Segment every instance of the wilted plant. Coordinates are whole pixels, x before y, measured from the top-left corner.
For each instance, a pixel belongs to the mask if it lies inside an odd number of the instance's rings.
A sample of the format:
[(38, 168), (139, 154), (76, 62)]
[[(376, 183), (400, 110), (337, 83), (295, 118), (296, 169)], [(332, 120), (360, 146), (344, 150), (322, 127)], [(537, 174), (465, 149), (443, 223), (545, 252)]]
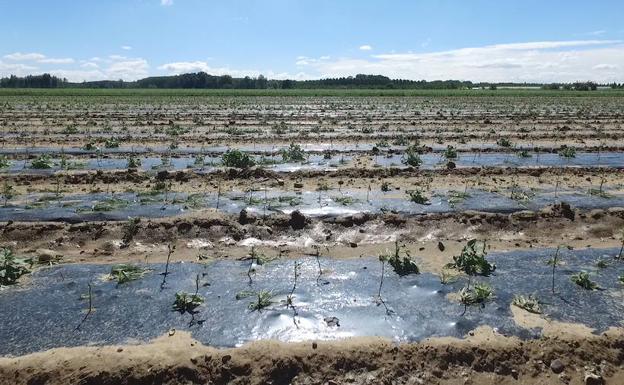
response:
[(165, 267), (165, 271), (160, 275), (164, 276), (160, 286), (161, 290), (164, 290), (166, 283), (167, 276), (170, 274), (169, 271), (170, 260), (172, 255), (175, 250), (175, 245), (171, 244), (168, 244), (168, 252)]
[(552, 267), (552, 283), (551, 288), (553, 295), (555, 292), (555, 273), (556, 267), (560, 265), (561, 261), (560, 254), (560, 249), (564, 246), (560, 245), (559, 244), (556, 251), (554, 256), (546, 261), (546, 264)]
[(3, 248), (0, 252), (0, 287), (15, 284), (21, 276), (30, 273), (31, 264), (28, 259), (16, 257), (11, 250), (7, 248)]
[(515, 295), (512, 301), (513, 305), (523, 309), (531, 313), (537, 314), (541, 314), (542, 310), (539, 302), (537, 298), (531, 295), (527, 297), (522, 295)]
[(457, 279), (457, 275), (448, 270), (445, 269), (441, 271), (440, 278), (440, 283), (444, 285), (446, 285), (455, 282)]
[(81, 299), (88, 299), (88, 309), (85, 315), (77, 326), (75, 330), (80, 330), (81, 327), (94, 310), (93, 306), (93, 302), (92, 287), (91, 283), (88, 283), (88, 294), (85, 296), (81, 296)]
[(594, 290), (598, 288), (598, 285), (590, 279), (589, 274), (586, 272), (579, 272), (579, 273), (572, 275), (571, 278), (572, 282), (583, 288), (587, 290)]
[[(470, 197), (470, 194), (465, 191), (464, 192), (452, 190), (448, 192), (448, 202), (451, 207), (455, 207), (456, 204), (461, 202)], [(467, 189), (467, 184), (466, 186), (466, 191)]]
[(140, 279), (146, 274), (147, 270), (139, 266), (134, 265), (130, 264), (121, 264), (115, 265), (111, 268), (110, 278), (117, 280), (117, 284), (123, 284), (131, 281)]
[(133, 238), (138, 232), (140, 222), (140, 218), (129, 218), (123, 226), (122, 231), (123, 232), (122, 239), (122, 243), (121, 247), (123, 248), (128, 247)]
[(243, 169), (255, 166), (255, 160), (248, 154), (241, 151), (237, 149), (228, 149), (222, 156), (222, 161), (225, 167), (230, 167)]
[(494, 293), (492, 289), (488, 284), (482, 283), (476, 283), (473, 288), (466, 287), (462, 288), (459, 292), (459, 297), (460, 303), (464, 304), (464, 311), (462, 315), (466, 312), (468, 306), (475, 305), (479, 305), (483, 308), (486, 302), (492, 299)]
[(384, 306), (387, 315), (392, 314), (392, 310), (389, 309), (382, 297), (381, 293), (383, 285), (385, 272), (385, 266), (391, 256), (389, 253), (383, 253), (378, 256), (378, 258), (382, 266), (381, 270), (380, 281), (378, 292), (376, 298), (377, 306), (382, 305)]

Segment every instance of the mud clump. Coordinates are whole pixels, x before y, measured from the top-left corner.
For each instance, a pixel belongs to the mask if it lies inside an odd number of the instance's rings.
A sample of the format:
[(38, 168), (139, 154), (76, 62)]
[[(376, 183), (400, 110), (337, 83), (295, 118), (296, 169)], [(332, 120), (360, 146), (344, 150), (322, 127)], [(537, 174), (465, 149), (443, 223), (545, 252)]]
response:
[(300, 212), (302, 211), (296, 210), (291, 213), (289, 224), (295, 230), (299, 230), (304, 229), (307, 223), (307, 219), (305, 215)]

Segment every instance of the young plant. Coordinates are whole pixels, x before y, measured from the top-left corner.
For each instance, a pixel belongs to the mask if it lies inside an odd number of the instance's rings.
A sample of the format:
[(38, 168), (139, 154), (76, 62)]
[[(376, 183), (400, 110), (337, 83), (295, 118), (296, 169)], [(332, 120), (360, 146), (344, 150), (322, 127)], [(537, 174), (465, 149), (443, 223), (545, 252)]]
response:
[(256, 297), (256, 300), (248, 305), (248, 309), (252, 311), (261, 311), (266, 308), (272, 304), (273, 292), (266, 290), (262, 290), (257, 292), (242, 292), (237, 294), (236, 299), (238, 300), (249, 297), (254, 296)]
[(197, 313), (196, 308), (200, 306), (204, 301), (203, 297), (198, 294), (189, 294), (185, 292), (179, 292), (175, 294), (175, 300), (173, 306), (173, 311), (177, 311), (183, 314), (186, 313), (193, 314)]
[(168, 245), (168, 253), (165, 267), (165, 271), (160, 274), (163, 276), (163, 280), (160, 286), (161, 290), (164, 290), (166, 283), (167, 276), (170, 274), (169, 269), (170, 259), (172, 255), (175, 250), (175, 245), (169, 244)]
[(378, 291), (376, 299), (377, 306), (383, 305), (385, 309), (387, 315), (391, 315), (393, 312), (386, 304), (381, 294), (384, 280), (385, 272), (385, 267), (391, 256), (389, 253), (383, 253), (378, 256), (378, 258), (381, 264), (381, 269), (380, 282)]
[(141, 162), (140, 158), (134, 156), (134, 155), (130, 155), (127, 162), (127, 168), (130, 169), (137, 169), (141, 166)]
[(0, 155), (0, 169), (7, 168), (11, 165), (11, 162), (6, 155)]
[(13, 185), (9, 184), (8, 178), (7, 180), (6, 178), (3, 184), (2, 193), (2, 194), (4, 202), (4, 207), (7, 207), (8, 203), (8, 201), (14, 197), (15, 195), (14, 189)]
[(559, 153), (559, 156), (566, 158), (575, 158), (576, 156), (576, 148), (572, 146), (563, 145), (560, 149)]
[(15, 284), (21, 276), (30, 273), (32, 265), (26, 258), (17, 258), (9, 248), (5, 248), (0, 251), (0, 287)]
[(402, 158), (402, 163), (409, 166), (417, 168), (422, 164), (422, 161), (417, 151), (413, 149), (410, 146), (405, 152)]
[(448, 145), (446, 149), (443, 154), (444, 158), (445, 158), (448, 160), (452, 160), (457, 159), (458, 156), (457, 151), (454, 146)]
[(598, 285), (590, 279), (589, 274), (586, 272), (580, 272), (571, 276), (571, 281), (581, 287), (587, 290), (594, 290), (598, 288)]
[(81, 299), (85, 298), (88, 299), (88, 309), (85, 315), (77, 326), (75, 330), (78, 331), (82, 326), (87, 319), (92, 313), (94, 311), (93, 304), (92, 286), (91, 283), (88, 283), (88, 294), (85, 296), (81, 297)]
[(495, 264), (490, 264), (485, 257), (487, 255), (486, 248), (487, 245), (485, 241), (479, 241), (472, 238), (462, 250), (461, 255), (453, 257), (453, 261), (445, 266), (446, 268), (455, 269), (466, 274), (469, 278), (468, 287), (470, 286), (470, 278), (477, 275), (488, 276), (494, 272), (496, 268)]
[[(398, 241), (395, 241), (395, 245), (394, 249), (392, 253), (388, 255), (387, 261), (393, 269), (397, 275), (401, 276), (400, 277), (413, 274), (419, 274), (420, 272), (418, 267), (414, 261), (410, 257), (409, 253), (404, 245), (400, 246)], [(403, 253), (403, 256), (400, 255)]]
[(54, 163), (51, 158), (49, 154), (43, 154), (41, 155), (31, 162), (31, 168), (34, 169), (49, 169), (53, 167), (54, 167)]
[(503, 138), (505, 137), (501, 138), (497, 141), (497, 144), (502, 147), (509, 148), (513, 145), (512, 144), (511, 141), (507, 138)]
[[(321, 255), (321, 246), (317, 245), (313, 245), (314, 251), (315, 249), (315, 253), (314, 255), (317, 263), (318, 269), (318, 275), (316, 280), (317, 284), (318, 285), (323, 272), (320, 259)], [(329, 250), (328, 246), (325, 246), (325, 247), (328, 253), (330, 251)], [(326, 285), (329, 282), (325, 282)]]
[(425, 196), (423, 191), (419, 189), (415, 189), (417, 190), (410, 190), (406, 192), (408, 196), (410, 201), (420, 205), (428, 205), (431, 203), (430, 202), (426, 196)]
[(531, 295), (527, 297), (520, 295), (515, 295), (512, 301), (513, 305), (534, 314), (541, 314), (542, 310), (539, 302), (537, 298)]
[(253, 284), (252, 274), (255, 274), (256, 272), (255, 266), (261, 266), (266, 263), (272, 261), (273, 259), (267, 257), (263, 254), (257, 251), (255, 246), (252, 246), (250, 252), (249, 258), (250, 264), (247, 273), (249, 281), (249, 285)]
[(244, 169), (252, 167), (255, 165), (255, 160), (248, 154), (237, 149), (228, 149), (222, 156), (222, 162), (224, 166), (229, 167)]
[(289, 147), (280, 151), (281, 155), (284, 162), (303, 162), (306, 158), (305, 153), (301, 146), (292, 142)]
[(556, 267), (560, 265), (561, 264), (560, 251), (562, 245), (559, 245), (556, 251), (554, 256), (546, 261), (547, 265), (552, 267), (552, 281), (551, 290), (554, 295), (555, 293), (555, 273)]

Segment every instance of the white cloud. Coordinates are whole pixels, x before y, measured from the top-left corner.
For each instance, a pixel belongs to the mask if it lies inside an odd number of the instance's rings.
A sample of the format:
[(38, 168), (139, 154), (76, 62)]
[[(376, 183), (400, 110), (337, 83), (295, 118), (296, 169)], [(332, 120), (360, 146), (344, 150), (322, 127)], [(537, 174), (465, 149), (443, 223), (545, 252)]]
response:
[(0, 75), (4, 76), (11, 75), (24, 76), (30, 74), (38, 69), (37, 67), (20, 63), (6, 63), (0, 60)]
[(173, 5), (173, 0), (161, 0), (161, 5), (164, 6), (169, 6)]
[(624, 73), (619, 73), (614, 63), (624, 63), (624, 44), (617, 40), (581, 40), (577, 41), (549, 41), (502, 44), (426, 53), (392, 53), (375, 55), (368, 59), (341, 58), (327, 61), (304, 59), (297, 62), (298, 66), (305, 67), (306, 72), (314, 72), (314, 77), (331, 77), (350, 76), (360, 73), (385, 75), (393, 78), (420, 79), (432, 80), (439, 79), (455, 79), (479, 81), (546, 82), (570, 82), (580, 80), (592, 80), (600, 82), (624, 81)]
[(50, 58), (43, 54), (39, 53), (26, 53), (16, 52), (14, 53), (5, 55), (4, 58), (12, 61), (19, 62), (35, 62), (45, 64), (71, 64), (75, 62), (75, 60), (71, 58)]
[(149, 63), (144, 59), (137, 58), (139, 59), (131, 59), (123, 61), (117, 61), (111, 64), (106, 70), (107, 78), (112, 79), (135, 80), (148, 76), (149, 72)]
[(371, 45), (363, 45), (358, 48), (362, 51), (371, 51), (373, 49)]
[(46, 59), (37, 60), (37, 62), (45, 64), (71, 64), (75, 62), (75, 60), (71, 58), (44, 58)]
[(99, 65), (97, 63), (93, 62), (85, 62), (81, 64), (82, 69), (83, 68), (99, 68)]
[(127, 45), (121, 46), (121, 49), (124, 50), (128, 51), (132, 50), (132, 47)]
[(46, 56), (42, 54), (38, 53), (26, 53), (16, 52), (14, 53), (5, 55), (4, 58), (9, 60), (16, 61), (36, 61), (41, 60), (46, 58)]
[(592, 69), (597, 70), (615, 70), (619, 68), (618, 65), (610, 64), (598, 64), (593, 67), (592, 68)]
[(276, 72), (269, 70), (264, 71), (260, 70), (246, 69), (235, 69), (227, 67), (212, 67), (207, 62), (201, 61), (194, 61), (190, 62), (180, 62), (168, 63), (158, 67), (158, 69), (173, 75), (194, 72), (204, 72), (214, 76), (229, 75), (236, 77), (243, 77), (247, 76), (252, 77), (257, 77), (261, 74), (270, 79), (278, 79), (276, 80), (291, 79), (300, 80), (311, 79), (312, 77), (303, 72), (293, 74), (285, 72)]

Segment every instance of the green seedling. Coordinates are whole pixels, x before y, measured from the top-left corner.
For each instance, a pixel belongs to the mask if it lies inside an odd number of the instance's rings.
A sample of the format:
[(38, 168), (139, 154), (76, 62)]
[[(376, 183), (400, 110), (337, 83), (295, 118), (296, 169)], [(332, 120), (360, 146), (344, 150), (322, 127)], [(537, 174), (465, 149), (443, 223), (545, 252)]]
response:
[(51, 158), (49, 154), (43, 154), (41, 155), (31, 162), (31, 168), (34, 169), (49, 169), (53, 167), (54, 167), (54, 163)]
[(248, 154), (241, 151), (237, 149), (228, 149), (222, 156), (222, 162), (224, 166), (242, 169), (253, 167), (255, 163), (254, 159)]
[(410, 201), (421, 205), (429, 205), (430, 203), (429, 199), (425, 196), (423, 191), (417, 189), (415, 190), (411, 190), (406, 192), (408, 196)]
[(571, 281), (584, 289), (589, 290), (594, 290), (598, 289), (598, 285), (590, 279), (589, 274), (586, 272), (580, 272), (571, 276)]
[(173, 306), (173, 310), (182, 313), (187, 313), (192, 314), (196, 313), (196, 308), (203, 304), (204, 300), (200, 295), (196, 294), (189, 294), (185, 292), (179, 292), (175, 294), (175, 300)]
[(11, 250), (7, 248), (0, 249), (0, 287), (16, 284), (20, 277), (31, 272), (32, 263), (28, 259), (16, 257)]

